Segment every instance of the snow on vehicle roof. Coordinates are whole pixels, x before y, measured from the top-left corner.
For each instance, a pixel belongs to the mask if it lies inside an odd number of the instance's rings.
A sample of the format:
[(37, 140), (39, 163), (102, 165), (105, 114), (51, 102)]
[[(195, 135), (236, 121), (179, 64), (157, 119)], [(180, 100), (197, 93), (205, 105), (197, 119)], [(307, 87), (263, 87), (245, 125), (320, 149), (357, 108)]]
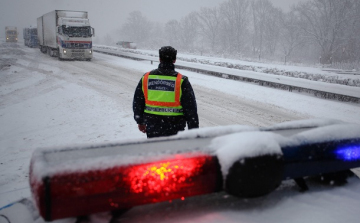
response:
[(78, 18), (59, 18), (58, 22), (60, 26), (64, 25), (72, 27), (81, 26), (89, 26), (90, 24), (88, 19)]
[(354, 124), (336, 124), (332, 125), (329, 125), (311, 129), (297, 134), (291, 137), (290, 140), (284, 141), (281, 143), (282, 147), (287, 146), (291, 146), (305, 144), (313, 144), (323, 142), (339, 141), (349, 139), (356, 138), (360, 138), (360, 125)]
[(282, 129), (297, 128), (316, 127), (324, 126), (328, 125), (344, 123), (343, 121), (332, 119), (323, 119), (315, 118), (317, 119), (312, 119), (300, 120), (290, 121), (276, 124), (270, 127), (263, 128), (266, 130), (275, 130)]
[(78, 11), (62, 10), (56, 10), (58, 14), (59, 17), (66, 17), (70, 18), (68, 17), (75, 18), (87, 18), (88, 14), (86, 11)]
[[(165, 137), (155, 140), (140, 140), (140, 142), (96, 145), (85, 147), (77, 147), (50, 149), (51, 148), (38, 149), (33, 153), (32, 160), (32, 171), (33, 179), (40, 180), (44, 177), (56, 174), (76, 172), (83, 172), (95, 170), (102, 170), (122, 166), (144, 163), (148, 163), (163, 160), (175, 159), (179, 153), (181, 156), (190, 157), (195, 156), (202, 152), (200, 149), (206, 147), (211, 139), (207, 138), (200, 139), (173, 139)], [(178, 142), (174, 143), (175, 140)]]
[[(245, 158), (266, 155), (282, 155), (282, 148), (296, 146), (307, 145), (326, 142), (334, 142), (343, 140), (360, 138), (360, 125), (342, 123), (335, 120), (307, 120), (303, 121), (285, 123), (279, 126), (284, 127), (299, 129), (306, 127), (306, 128), (293, 135), (290, 135), (286, 137), (275, 132), (262, 131), (258, 132), (248, 132), (236, 133), (214, 138), (211, 143), (210, 148), (213, 148), (219, 160), (223, 176), (227, 175), (229, 169), (234, 162), (241, 160)], [(316, 127), (307, 129), (308, 126)]]
[(281, 148), (278, 142), (277, 138), (282, 138), (283, 136), (270, 132), (244, 132), (242, 133), (236, 133), (215, 138), (212, 141), (210, 147), (214, 149), (219, 160), (223, 176), (227, 176), (229, 168), (233, 165), (234, 162), (250, 157), (254, 157), (264, 155), (271, 155), (282, 154)]
[[(162, 137), (155, 139), (134, 141), (130, 140), (115, 144), (92, 145), (81, 147), (50, 149), (39, 149), (35, 151), (32, 158), (33, 167), (33, 175), (38, 181), (44, 177), (65, 172), (79, 172), (104, 169), (127, 165), (153, 162), (166, 159), (175, 159), (178, 154), (186, 156), (195, 156), (200, 153), (215, 154), (219, 159), (223, 176), (227, 175), (228, 170), (235, 161), (250, 157), (265, 155), (282, 154), (281, 148), (288, 146), (294, 146), (314, 143), (340, 140), (359, 137), (360, 135), (360, 125), (341, 123), (335, 120), (305, 120), (279, 124), (274, 129), (287, 127), (301, 130), (290, 135), (283, 135), (277, 131), (261, 130), (255, 127), (243, 126), (239, 125), (212, 127), (205, 128), (184, 132), (172, 137)], [(302, 128), (310, 126), (314, 128)]]

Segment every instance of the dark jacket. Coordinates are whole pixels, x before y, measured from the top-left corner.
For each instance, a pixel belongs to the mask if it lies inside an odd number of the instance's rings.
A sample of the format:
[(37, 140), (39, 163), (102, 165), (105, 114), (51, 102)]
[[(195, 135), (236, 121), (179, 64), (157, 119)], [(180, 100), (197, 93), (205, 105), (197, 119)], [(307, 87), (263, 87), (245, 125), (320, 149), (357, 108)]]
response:
[[(134, 118), (137, 124), (146, 124), (146, 129), (147, 135), (149, 138), (153, 137), (175, 135), (179, 131), (184, 130), (187, 123), (188, 129), (197, 128), (199, 127), (199, 121), (197, 111), (197, 106), (194, 92), (190, 83), (187, 77), (183, 75), (182, 77), (183, 81), (181, 88), (182, 88), (182, 95), (180, 101), (183, 108), (184, 116), (167, 116), (144, 113), (145, 103), (145, 99), (144, 94), (142, 90), (142, 78), (139, 82), (134, 93), (133, 106)], [(160, 63), (158, 69), (153, 70), (149, 73), (156, 75), (175, 76), (179, 73), (174, 70), (174, 64), (170, 63)]]

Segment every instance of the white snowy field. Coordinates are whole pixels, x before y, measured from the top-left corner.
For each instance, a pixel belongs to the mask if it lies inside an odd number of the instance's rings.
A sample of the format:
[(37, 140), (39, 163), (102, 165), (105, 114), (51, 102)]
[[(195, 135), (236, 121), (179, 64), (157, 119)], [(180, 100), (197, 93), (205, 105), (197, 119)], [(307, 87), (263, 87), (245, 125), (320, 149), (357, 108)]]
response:
[[(85, 145), (120, 142), (138, 139), (144, 140), (145, 135), (139, 132), (132, 115), (132, 98), (135, 87), (144, 72), (157, 68), (157, 64), (136, 61), (95, 53), (92, 62), (76, 61), (60, 61), (43, 54), (37, 49), (26, 48), (20, 44), (10, 44), (0, 42), (0, 153), (0, 208), (10, 203), (30, 196), (28, 177), (30, 157), (35, 149), (79, 145)], [(239, 222), (341, 222), (357, 223), (359, 218), (358, 209), (360, 202), (360, 180), (352, 177), (347, 185), (341, 187), (310, 185), (310, 191), (300, 194), (296, 185), (292, 182), (286, 182), (279, 188), (268, 196), (251, 200), (238, 199), (222, 193), (185, 199), (187, 200), (147, 205), (132, 209), (123, 216), (121, 222)], [(178, 70), (183, 74), (188, 76), (197, 97), (201, 128), (212, 126), (223, 126), (235, 124), (253, 126), (267, 126), (287, 121), (314, 118), (335, 119), (350, 123), (360, 124), (360, 104), (321, 99), (314, 96), (259, 86), (255, 84), (246, 83), (213, 77), (184, 70)], [(302, 66), (301, 70), (313, 70)], [(63, 222), (73, 222), (72, 218)]]

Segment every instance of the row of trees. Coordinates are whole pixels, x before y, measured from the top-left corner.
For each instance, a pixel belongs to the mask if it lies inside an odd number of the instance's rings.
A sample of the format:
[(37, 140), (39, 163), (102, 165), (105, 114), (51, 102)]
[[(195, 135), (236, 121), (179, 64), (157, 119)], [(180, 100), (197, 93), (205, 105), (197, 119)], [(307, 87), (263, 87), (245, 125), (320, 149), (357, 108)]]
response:
[(164, 24), (155, 23), (143, 16), (141, 12), (135, 11), (130, 14), (126, 23), (118, 30), (117, 38), (134, 41), (140, 47), (156, 49), (163, 45), (171, 45), (183, 52), (217, 55), (221, 55), (226, 57), (266, 59), (289, 60), (301, 62), (316, 62), (329, 63), (338, 61), (355, 62), (360, 62), (360, 0), (311, 0), (294, 5), (290, 11), (286, 13), (272, 4), (269, 0), (229, 0), (216, 7), (206, 8), (191, 13), (179, 20), (171, 20)]

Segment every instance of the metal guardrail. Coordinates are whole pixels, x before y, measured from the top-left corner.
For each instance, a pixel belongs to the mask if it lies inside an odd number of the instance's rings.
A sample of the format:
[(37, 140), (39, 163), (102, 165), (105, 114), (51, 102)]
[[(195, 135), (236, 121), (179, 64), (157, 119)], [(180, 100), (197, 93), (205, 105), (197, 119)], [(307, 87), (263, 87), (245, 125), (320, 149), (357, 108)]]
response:
[[(291, 92), (294, 91), (310, 93), (318, 97), (356, 103), (360, 103), (360, 88), (343, 85), (320, 82), (297, 78), (295, 83), (294, 78), (277, 75), (272, 75), (250, 71), (240, 70), (209, 65), (180, 61), (176, 61), (176, 68), (180, 69), (184, 69), (196, 72), (223, 78), (241, 81), (257, 83), (262, 86), (267, 86), (287, 90)], [(96, 52), (102, 53), (115, 56), (127, 58), (135, 60), (141, 60), (150, 61), (152, 63), (159, 60), (158, 57), (148, 56), (126, 52), (122, 52), (104, 49), (92, 49)]]
[(333, 69), (325, 68), (321, 70), (331, 72), (338, 74), (356, 75), (360, 75), (360, 72), (352, 70), (347, 70), (337, 69)]

